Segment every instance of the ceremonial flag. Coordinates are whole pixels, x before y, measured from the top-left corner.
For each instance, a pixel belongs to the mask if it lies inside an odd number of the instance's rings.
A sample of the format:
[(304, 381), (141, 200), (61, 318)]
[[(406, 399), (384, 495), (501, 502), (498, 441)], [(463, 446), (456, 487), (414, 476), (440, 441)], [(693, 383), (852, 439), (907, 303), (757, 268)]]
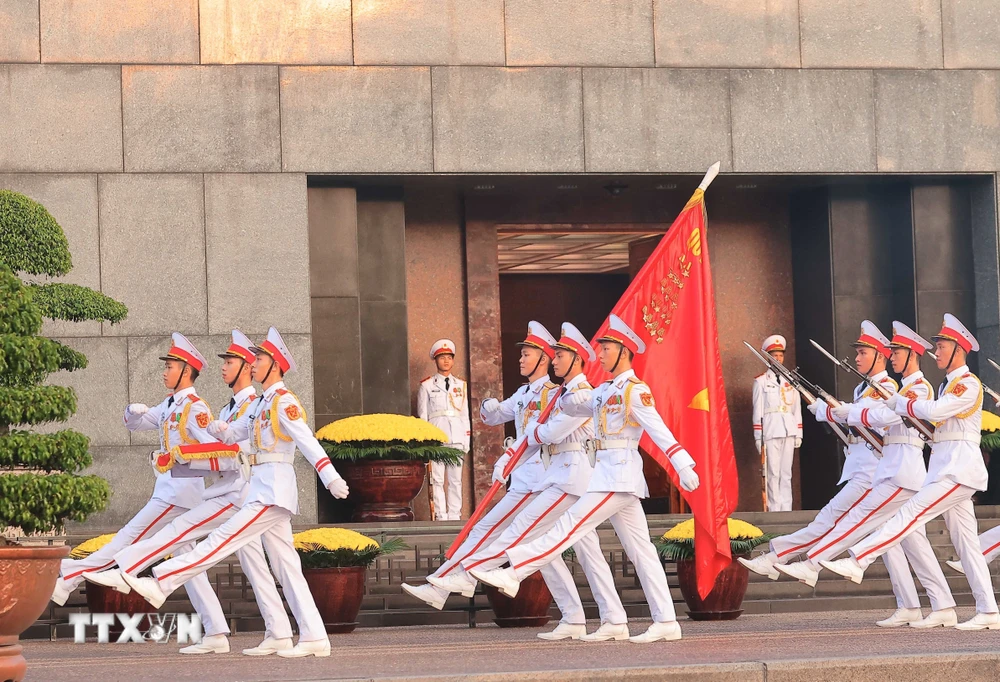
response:
[[(738, 480), (720, 357), (714, 295), (706, 235), (707, 217), (703, 192), (718, 170), (714, 165), (612, 311), (645, 340), (647, 351), (634, 357), (633, 367), (637, 375), (650, 386), (657, 410), (672, 433), (694, 459), (701, 486), (692, 493), (680, 491), (693, 512), (695, 523), (695, 551), (698, 591), (703, 598), (711, 591), (717, 576), (731, 561), (727, 519), (738, 501)], [(675, 487), (678, 483), (676, 473), (662, 451), (644, 434), (640, 444), (668, 473)], [(588, 377), (594, 386), (607, 378), (599, 363), (591, 363)], [(600, 338), (609, 327), (606, 320), (594, 338)]]

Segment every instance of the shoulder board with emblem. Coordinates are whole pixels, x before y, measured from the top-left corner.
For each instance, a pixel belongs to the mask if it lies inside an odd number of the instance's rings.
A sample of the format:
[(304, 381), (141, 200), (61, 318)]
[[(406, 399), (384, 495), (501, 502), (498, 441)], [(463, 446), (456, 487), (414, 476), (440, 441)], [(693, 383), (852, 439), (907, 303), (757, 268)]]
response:
[(421, 384), (426, 382), (432, 378), (432, 376), (428, 376), (420, 380), (420, 382)]
[(281, 388), (283, 389), (278, 389), (274, 392), (278, 395), (284, 395), (289, 393), (290, 392), (286, 389)]
[(544, 384), (544, 388), (552, 389), (557, 387), (558, 385), (553, 382), (549, 381)]
[(766, 369), (765, 371), (755, 377), (755, 379), (759, 379), (765, 377), (765, 376), (767, 373)]

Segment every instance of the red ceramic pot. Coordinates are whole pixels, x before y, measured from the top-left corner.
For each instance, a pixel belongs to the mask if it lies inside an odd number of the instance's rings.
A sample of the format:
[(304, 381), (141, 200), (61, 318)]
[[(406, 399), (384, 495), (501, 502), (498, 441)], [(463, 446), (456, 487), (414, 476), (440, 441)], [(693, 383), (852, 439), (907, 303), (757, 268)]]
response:
[(17, 642), (20, 634), (37, 620), (46, 608), (59, 574), (60, 561), (70, 553), (69, 546), (38, 547), (0, 546), (0, 679), (18, 682), (25, 676), (26, 662), (21, 653), (21, 647)]
[(682, 595), (688, 608), (688, 614), (692, 620), (734, 620), (742, 613), (741, 606), (748, 586), (749, 576), (748, 569), (735, 560), (740, 556), (746, 559), (749, 555), (734, 555), (732, 563), (717, 576), (713, 590), (702, 600), (698, 593), (694, 560), (682, 560), (677, 562), (678, 581)]
[(311, 568), (303, 569), (303, 573), (326, 627), (328, 633), (348, 633), (354, 630), (358, 624), (357, 618), (365, 591), (366, 566), (337, 568)]
[(544, 581), (540, 572), (536, 572), (521, 582), (517, 596), (513, 599), (505, 596), (497, 589), (489, 585), (483, 584), (484, 591), (494, 612), (494, 622), (501, 628), (526, 627), (542, 627), (552, 619), (549, 612), (552, 601), (551, 594)]
[(349, 485), (351, 492), (349, 500), (356, 504), (351, 520), (355, 522), (386, 522), (411, 521), (415, 518), (410, 504), (423, 486), (427, 468), (425, 462), (417, 460), (358, 460), (358, 461), (336, 461), (337, 470)]

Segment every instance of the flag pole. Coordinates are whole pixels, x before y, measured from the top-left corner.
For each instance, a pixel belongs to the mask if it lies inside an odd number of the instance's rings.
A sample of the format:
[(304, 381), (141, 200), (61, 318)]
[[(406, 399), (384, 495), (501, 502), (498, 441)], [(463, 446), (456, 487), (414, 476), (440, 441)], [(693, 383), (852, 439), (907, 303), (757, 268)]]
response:
[(704, 192), (710, 185), (718, 175), (721, 167), (721, 162), (717, 161), (708, 169), (701, 183), (699, 184), (698, 189)]

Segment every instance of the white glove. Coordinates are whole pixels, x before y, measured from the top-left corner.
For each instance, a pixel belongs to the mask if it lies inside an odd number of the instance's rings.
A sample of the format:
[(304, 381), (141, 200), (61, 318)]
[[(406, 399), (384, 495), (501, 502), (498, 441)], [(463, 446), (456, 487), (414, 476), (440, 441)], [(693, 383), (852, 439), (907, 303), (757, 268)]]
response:
[(892, 395), (885, 399), (885, 403), (890, 410), (895, 410), (896, 405), (900, 399), (900, 393), (893, 393)]
[(902, 416), (908, 416), (907, 407), (909, 402), (905, 400), (896, 400), (891, 406), (894, 412)]
[(334, 498), (339, 499), (344, 499), (348, 497), (349, 491), (349, 486), (343, 478), (336, 478), (327, 485), (327, 488)]
[(794, 445), (794, 448), (797, 449), (801, 447), (802, 443), (802, 438), (800, 437), (796, 437)]
[(510, 459), (510, 454), (506, 452), (496, 461), (494, 468), (492, 479), (493, 482), (505, 483), (507, 479), (503, 474), (504, 469), (507, 465)]
[(852, 407), (852, 403), (842, 403), (834, 407), (832, 407), (830, 411), (836, 417), (843, 420), (846, 420), (850, 412)]
[(128, 405), (127, 410), (132, 415), (139, 416), (145, 414), (149, 411), (149, 407), (144, 404), (137, 403)]
[(760, 440), (755, 439), (755, 442), (757, 453), (760, 454), (762, 449), (762, 441)]
[(814, 415), (815, 415), (817, 411), (820, 406), (820, 401), (818, 400), (811, 403), (806, 406), (807, 410)]
[(698, 488), (700, 484), (699, 478), (695, 471), (693, 465), (682, 469), (678, 472), (680, 487), (687, 492), (692, 492)]
[(499, 406), (499, 401), (495, 398), (486, 398), (481, 403), (481, 412), (489, 413), (495, 411)]
[(222, 434), (229, 429), (228, 423), (220, 420), (214, 420), (206, 427), (206, 431), (215, 438), (221, 438)]

